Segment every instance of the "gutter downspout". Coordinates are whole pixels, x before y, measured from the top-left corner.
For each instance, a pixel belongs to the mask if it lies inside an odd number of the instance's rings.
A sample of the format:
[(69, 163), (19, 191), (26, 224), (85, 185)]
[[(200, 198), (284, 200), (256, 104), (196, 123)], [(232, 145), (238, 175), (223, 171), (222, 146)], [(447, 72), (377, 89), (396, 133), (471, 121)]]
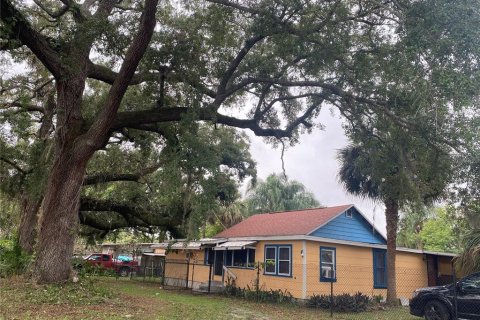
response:
[(306, 242), (304, 239), (302, 242), (302, 253), (301, 251), (302, 257), (302, 299), (306, 299), (307, 297), (307, 258), (306, 260), (307, 254)]

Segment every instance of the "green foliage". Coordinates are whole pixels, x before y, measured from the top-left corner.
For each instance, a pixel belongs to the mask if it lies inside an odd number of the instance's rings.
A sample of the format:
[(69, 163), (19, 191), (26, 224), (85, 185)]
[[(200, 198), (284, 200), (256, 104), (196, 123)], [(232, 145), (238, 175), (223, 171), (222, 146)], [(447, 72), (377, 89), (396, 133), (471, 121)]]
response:
[(401, 206), (429, 203), (440, 197), (451, 177), (451, 160), (448, 154), (436, 148), (425, 147), (426, 142), (419, 138), (408, 135), (391, 127), (385, 127), (381, 124), (382, 128), (374, 136), (364, 132), (356, 132), (352, 137), (355, 143), (339, 151), (338, 157), (341, 162), (339, 178), (349, 193), (360, 196), (382, 201), (390, 199), (396, 201)]
[(19, 275), (24, 273), (27, 269), (31, 261), (32, 257), (23, 252), (20, 246), (17, 241), (11, 240), (4, 240), (0, 239), (0, 277), (8, 277), (14, 275)]
[(207, 224), (205, 227), (205, 229), (204, 234), (206, 238), (210, 238), (216, 235), (225, 229), (223, 225), (220, 224), (220, 222), (216, 222), (218, 223), (211, 224)]
[[(355, 312), (355, 313), (367, 311), (373, 300), (368, 296), (362, 293), (358, 292), (353, 295), (348, 294), (344, 294), (333, 296), (333, 311), (338, 312)], [(309, 298), (306, 303), (306, 306), (312, 308), (328, 309), (332, 308), (332, 297), (328, 295), (315, 295), (315, 294)]]
[[(247, 177), (256, 177), (255, 163), (249, 153), (249, 142), (246, 136), (228, 128), (216, 128), (206, 125), (192, 125), (187, 122), (174, 125), (163, 125), (161, 129), (166, 139), (160, 139), (154, 135), (133, 130), (129, 133), (133, 142), (124, 141), (120, 144), (111, 144), (103, 151), (97, 152), (89, 165), (89, 175), (98, 176), (101, 182), (103, 174), (107, 177), (118, 172), (139, 177), (132, 181), (109, 181), (85, 187), (83, 193), (84, 197), (112, 205), (128, 206), (130, 212), (82, 212), (83, 219), (92, 219), (99, 223), (98, 228), (101, 232), (130, 227), (129, 232), (123, 233), (116, 232), (109, 238), (119, 241), (129, 235), (133, 236), (137, 239), (145, 236), (151, 241), (164, 234), (167, 230), (178, 237), (197, 237), (200, 227), (204, 226), (206, 220), (213, 224), (218, 223), (225, 228), (240, 221), (243, 217), (242, 206), (235, 203), (238, 198), (238, 183)], [(99, 237), (99, 232), (94, 229), (85, 229), (84, 232), (92, 237)]]
[(480, 229), (474, 229), (464, 237), (462, 242), (463, 244), (461, 253), (455, 260), (456, 267), (465, 275), (467, 275), (471, 273), (480, 271)]
[(100, 285), (96, 279), (83, 278), (82, 280), (76, 283), (71, 283), (60, 285), (46, 285), (38, 286), (26, 285), (26, 300), (31, 303), (40, 304), (45, 303), (55, 305), (62, 305), (67, 303), (74, 305), (89, 305), (102, 303), (115, 296), (114, 292), (110, 289)]
[(423, 247), (425, 250), (441, 252), (454, 252), (459, 248), (455, 248), (456, 242), (454, 238), (452, 227), (452, 220), (450, 220), (445, 209), (443, 208), (439, 208), (436, 210), (437, 214), (433, 217), (424, 222), (422, 229), (419, 234), (423, 244)]
[(252, 301), (274, 303), (294, 303), (296, 302), (292, 295), (286, 289), (282, 290), (281, 289), (273, 290), (274, 289), (266, 290), (258, 289), (258, 290), (247, 285), (247, 287), (243, 288), (239, 288), (234, 285), (236, 284), (227, 284), (225, 287), (224, 294), (228, 296), (244, 298), (244, 299)]
[(264, 182), (260, 182), (248, 190), (246, 201), (250, 215), (251, 214), (271, 212), (286, 211), (319, 207), (321, 204), (317, 201), (312, 193), (306, 190), (305, 186), (299, 182), (294, 180), (288, 180), (285, 176), (274, 174), (270, 174)]
[(94, 277), (101, 276), (105, 276), (116, 277), (118, 276), (114, 269), (106, 269), (99, 265), (91, 265), (87, 263), (84, 259), (80, 257), (76, 257), (72, 259), (72, 265), (73, 269), (77, 271), (77, 276), (83, 281), (89, 282), (90, 281), (94, 281)]
[(19, 207), (17, 201), (10, 196), (1, 192), (0, 189), (0, 239), (15, 239), (16, 230), (18, 226), (20, 221), (19, 216)]
[(400, 229), (397, 235), (399, 246), (421, 249), (440, 252), (457, 252), (461, 249), (462, 238), (469, 229), (465, 227), (465, 221), (460, 217), (456, 217), (455, 212), (455, 207), (447, 206), (446, 207), (426, 208), (417, 208), (406, 211), (400, 222)]

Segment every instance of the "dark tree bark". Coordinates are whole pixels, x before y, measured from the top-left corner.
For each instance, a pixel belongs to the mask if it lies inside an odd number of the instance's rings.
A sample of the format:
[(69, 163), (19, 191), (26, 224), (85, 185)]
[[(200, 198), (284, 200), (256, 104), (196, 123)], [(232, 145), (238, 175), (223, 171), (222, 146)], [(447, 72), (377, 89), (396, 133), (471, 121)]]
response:
[[(19, 243), (23, 251), (29, 254), (33, 253), (37, 237), (38, 214), (43, 198), (43, 183), (39, 183), (35, 188), (34, 192), (28, 190), (29, 186), (24, 186), (21, 198), (22, 203), (21, 212), (21, 220), (18, 231)], [(43, 181), (47, 174), (46, 169), (49, 160), (47, 148), (48, 140), (53, 127), (53, 120), (56, 104), (53, 90), (48, 96), (43, 108), (38, 109), (43, 113), (42, 123), (36, 135), (40, 140), (42, 151), (39, 157), (31, 160), (31, 166), (27, 174), (33, 174), (41, 178), (37, 179)]]
[(40, 216), (38, 236), (38, 242), (36, 248), (36, 258), (34, 270), (34, 277), (37, 282), (42, 283), (55, 283), (67, 281), (70, 277), (71, 265), (70, 261), (72, 256), (75, 237), (77, 230), (79, 204), (79, 200), (83, 179), (85, 172), (86, 162), (74, 162), (71, 150), (62, 150), (62, 151), (56, 159), (48, 182)]
[(23, 251), (29, 254), (33, 254), (37, 233), (37, 214), (41, 204), (41, 198), (35, 198), (28, 195), (24, 195), (22, 202), (22, 210), (21, 219), (19, 227), (18, 238), (19, 244)]
[(398, 209), (399, 211), (398, 201), (390, 198), (385, 200), (386, 211), (385, 212), (386, 217), (387, 233), (387, 295), (386, 299), (388, 304), (396, 304), (398, 303), (396, 291), (396, 239), (398, 226), (399, 216)]

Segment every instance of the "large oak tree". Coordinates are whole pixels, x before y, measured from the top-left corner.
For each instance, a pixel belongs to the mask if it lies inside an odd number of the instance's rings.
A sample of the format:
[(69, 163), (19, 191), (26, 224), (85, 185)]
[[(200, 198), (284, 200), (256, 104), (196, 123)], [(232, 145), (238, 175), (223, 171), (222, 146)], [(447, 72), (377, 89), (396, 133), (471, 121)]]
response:
[[(435, 143), (451, 143), (438, 131), (446, 132), (454, 126), (436, 127), (432, 111), (449, 108), (454, 100), (456, 112), (469, 102), (468, 97), (478, 89), (478, 38), (471, 24), (479, 21), (475, 3), (443, 1), (366, 0), (350, 1), (253, 0), (243, 3), (225, 0), (174, 2), (149, 0), (127, 2), (86, 0), (80, 3), (73, 0), (39, 2), (0, 0), (1, 47), (20, 61), (38, 61), (54, 84), (55, 103), (53, 157), (41, 203), (34, 277), (41, 282), (67, 281), (82, 187), (88, 162), (96, 152), (107, 144), (112, 134), (127, 129), (155, 131), (162, 122), (182, 121), (186, 122), (205, 121), (248, 129), (273, 141), (288, 138), (295, 143), (301, 131), (311, 131), (321, 106), (336, 106), (349, 121), (354, 122), (379, 115), (395, 125), (409, 129), (410, 134), (424, 133), (426, 139)], [(108, 88), (102, 102), (92, 107), (85, 96), (100, 85)], [(25, 101), (7, 100), (8, 108), (29, 109)], [(459, 81), (469, 94), (459, 95), (454, 83)], [(469, 15), (461, 19), (443, 19), (446, 13), (457, 18), (467, 11)], [(404, 118), (404, 113), (415, 113), (417, 117)], [(469, 41), (456, 41), (458, 34)], [(436, 9), (433, 15), (429, 6), (434, 4)], [(439, 40), (434, 47), (431, 39)]]

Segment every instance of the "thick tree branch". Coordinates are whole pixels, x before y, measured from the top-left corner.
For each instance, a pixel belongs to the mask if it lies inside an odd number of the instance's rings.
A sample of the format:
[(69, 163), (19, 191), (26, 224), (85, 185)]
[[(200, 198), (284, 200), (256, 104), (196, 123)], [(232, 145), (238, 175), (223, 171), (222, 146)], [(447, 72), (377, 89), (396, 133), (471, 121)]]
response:
[[(88, 77), (92, 79), (98, 80), (109, 84), (113, 84), (118, 76), (118, 73), (111, 70), (111, 69), (101, 65), (95, 64), (89, 60), (88, 71)], [(134, 85), (139, 84), (145, 81), (147, 77), (140, 74), (136, 74), (132, 76), (129, 84)]]
[(2, 161), (8, 164), (18, 171), (20, 173), (23, 175), (27, 174), (27, 171), (26, 171), (22, 168), (15, 162), (3, 156), (0, 156), (0, 161)]
[(128, 181), (137, 182), (143, 177), (147, 175), (156, 171), (161, 165), (154, 166), (148, 167), (138, 172), (134, 173), (124, 173), (126, 174), (118, 173), (104, 173), (87, 176), (85, 177), (83, 185), (92, 185), (102, 183), (120, 181)]
[(25, 104), (27, 105), (17, 102), (12, 102), (10, 103), (2, 104), (2, 109), (16, 108), (20, 109), (15, 112), (15, 113), (28, 112), (37, 112), (44, 113), (45, 111), (43, 107), (40, 107), (35, 105)]
[(244, 46), (238, 53), (234, 60), (232, 60), (229, 66), (225, 72), (221, 80), (217, 90), (216, 105), (220, 105), (222, 101), (227, 97), (223, 96), (226, 90), (226, 88), (234, 73), (242, 61), (255, 44), (265, 38), (265, 36), (259, 35), (247, 40)]
[(110, 200), (96, 199), (85, 197), (81, 197), (80, 211), (85, 212), (85, 211), (106, 212), (115, 212), (122, 216), (125, 219), (126, 223), (125, 227), (146, 226), (150, 225), (159, 226), (169, 226), (181, 224), (181, 220), (172, 215), (163, 208), (160, 213), (158, 210), (146, 209), (139, 206), (134, 206), (129, 203), (123, 203)]
[[(163, 77), (170, 82), (181, 82), (189, 85), (193, 88), (206, 95), (212, 98), (216, 97), (216, 92), (212, 90), (207, 87), (202, 83), (187, 78), (177, 74), (173, 72), (159, 71), (158, 72), (145, 74), (137, 73), (133, 75), (129, 83), (131, 85), (136, 85), (148, 81), (155, 81), (160, 79)], [(119, 74), (104, 66), (96, 64), (90, 61), (88, 68), (88, 78), (98, 80), (112, 85)]]
[(62, 76), (62, 66), (60, 62), (60, 59), (56, 51), (52, 48), (44, 37), (34, 29), (25, 17), (13, 5), (10, 0), (2, 0), (0, 6), (0, 17), (4, 24), (10, 27), (11, 31), (9, 37), (12, 39), (18, 39), (23, 44), (27, 46), (33, 53), (45, 66), (57, 80)]
[(218, 4), (234, 8), (247, 13), (254, 14), (258, 14), (262, 11), (253, 8), (241, 5), (237, 3), (232, 2), (227, 0), (206, 0), (209, 2)]
[(69, 9), (69, 5), (65, 5), (60, 8), (56, 11), (53, 11), (44, 6), (41, 1), (37, 0), (33, 0), (35, 4), (39, 6), (43, 11), (47, 13), (50, 17), (55, 19), (60, 17), (65, 14), (68, 10)]
[(131, 81), (137, 67), (147, 48), (153, 33), (156, 22), (155, 16), (158, 0), (146, 0), (140, 23), (139, 29), (127, 51), (126, 56), (122, 64), (120, 71), (113, 84), (108, 94), (104, 108), (100, 112), (95, 121), (86, 134), (83, 141), (86, 143), (83, 146), (87, 148), (84, 152), (80, 152), (81, 157), (87, 156), (102, 146), (108, 135), (123, 97)]
[[(262, 128), (256, 120), (252, 119), (240, 119), (224, 115), (217, 112), (210, 108), (197, 110), (194, 112), (198, 120), (209, 121), (233, 127), (252, 130), (258, 136), (274, 136), (279, 138), (286, 137), (290, 137), (296, 128), (301, 124), (309, 126), (306, 120), (310, 116), (320, 103), (318, 103), (313, 106), (309, 107), (306, 112), (294, 121), (287, 125), (286, 129), (268, 128)], [(146, 124), (177, 121), (181, 120), (183, 116), (192, 111), (188, 108), (166, 108), (164, 109), (155, 109), (140, 111), (126, 112), (122, 112), (118, 114), (112, 129), (117, 130), (125, 127), (138, 128), (141, 124)]]

